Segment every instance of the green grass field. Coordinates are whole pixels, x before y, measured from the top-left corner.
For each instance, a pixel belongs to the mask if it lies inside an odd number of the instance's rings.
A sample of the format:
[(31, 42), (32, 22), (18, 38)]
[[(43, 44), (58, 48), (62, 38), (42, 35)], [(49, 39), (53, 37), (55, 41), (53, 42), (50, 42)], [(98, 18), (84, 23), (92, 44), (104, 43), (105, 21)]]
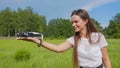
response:
[[(69, 50), (65, 52), (61, 53), (56, 53), (48, 50), (42, 47), (37, 47), (36, 44), (29, 42), (22, 41), (13, 39), (1, 39), (0, 42), (0, 68), (70, 68), (74, 67), (71, 65), (73, 65), (72, 60), (72, 49)], [(112, 64), (112, 68), (120, 68), (120, 60), (119, 62), (120, 56), (119, 52), (120, 50), (120, 39), (109, 39), (107, 40), (109, 45), (108, 48), (108, 50), (110, 58)], [(16, 61), (14, 57), (15, 57), (15, 53), (19, 50), (23, 50), (31, 52), (30, 53), (30, 59), (26, 61)], [(50, 42), (56, 44), (58, 44), (64, 41), (64, 39), (62, 39), (56, 40), (58, 39), (48, 40), (48, 39), (44, 41)]]

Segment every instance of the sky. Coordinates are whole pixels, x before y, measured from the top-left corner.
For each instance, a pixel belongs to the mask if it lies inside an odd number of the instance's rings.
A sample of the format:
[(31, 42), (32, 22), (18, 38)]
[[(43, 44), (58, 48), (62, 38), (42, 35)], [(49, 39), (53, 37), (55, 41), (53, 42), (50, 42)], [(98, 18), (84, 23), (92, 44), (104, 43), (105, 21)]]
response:
[(52, 19), (59, 18), (71, 19), (70, 18), (70, 16), (73, 10), (80, 9), (85, 9), (87, 11), (91, 18), (93, 18), (100, 23), (102, 27), (108, 26), (109, 22), (109, 20), (113, 19), (114, 16), (118, 13), (120, 13), (120, 0), (0, 0), (0, 11), (4, 10), (7, 6), (8, 7), (13, 10), (17, 10), (18, 8), (27, 9), (25, 8), (31, 6), (29, 7), (33, 8), (33, 12), (46, 17), (47, 22)]

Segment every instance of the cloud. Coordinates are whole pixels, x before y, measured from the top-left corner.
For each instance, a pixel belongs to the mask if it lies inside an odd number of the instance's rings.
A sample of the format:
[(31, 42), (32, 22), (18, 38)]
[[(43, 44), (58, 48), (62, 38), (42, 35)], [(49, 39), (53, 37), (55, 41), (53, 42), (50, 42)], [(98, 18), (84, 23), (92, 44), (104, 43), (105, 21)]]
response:
[(83, 6), (82, 8), (88, 11), (89, 11), (94, 8), (100, 6), (104, 5), (105, 4), (117, 1), (118, 0), (94, 0), (90, 2)]

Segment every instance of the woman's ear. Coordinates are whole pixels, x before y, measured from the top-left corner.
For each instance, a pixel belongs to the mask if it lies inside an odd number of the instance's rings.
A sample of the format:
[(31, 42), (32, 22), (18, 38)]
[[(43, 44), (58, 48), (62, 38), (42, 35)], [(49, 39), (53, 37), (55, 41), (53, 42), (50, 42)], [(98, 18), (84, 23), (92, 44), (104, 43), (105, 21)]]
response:
[(89, 23), (88, 22), (88, 19), (85, 19), (85, 24)]

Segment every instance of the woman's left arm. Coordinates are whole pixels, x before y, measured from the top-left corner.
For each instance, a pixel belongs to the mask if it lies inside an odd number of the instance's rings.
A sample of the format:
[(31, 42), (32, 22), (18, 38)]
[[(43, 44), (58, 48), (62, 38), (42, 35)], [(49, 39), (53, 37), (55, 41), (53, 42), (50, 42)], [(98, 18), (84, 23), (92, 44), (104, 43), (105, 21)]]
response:
[(101, 48), (103, 59), (102, 57), (103, 63), (105, 68), (112, 68), (111, 65), (110, 59), (109, 58), (107, 50), (107, 46), (106, 46), (102, 48)]

